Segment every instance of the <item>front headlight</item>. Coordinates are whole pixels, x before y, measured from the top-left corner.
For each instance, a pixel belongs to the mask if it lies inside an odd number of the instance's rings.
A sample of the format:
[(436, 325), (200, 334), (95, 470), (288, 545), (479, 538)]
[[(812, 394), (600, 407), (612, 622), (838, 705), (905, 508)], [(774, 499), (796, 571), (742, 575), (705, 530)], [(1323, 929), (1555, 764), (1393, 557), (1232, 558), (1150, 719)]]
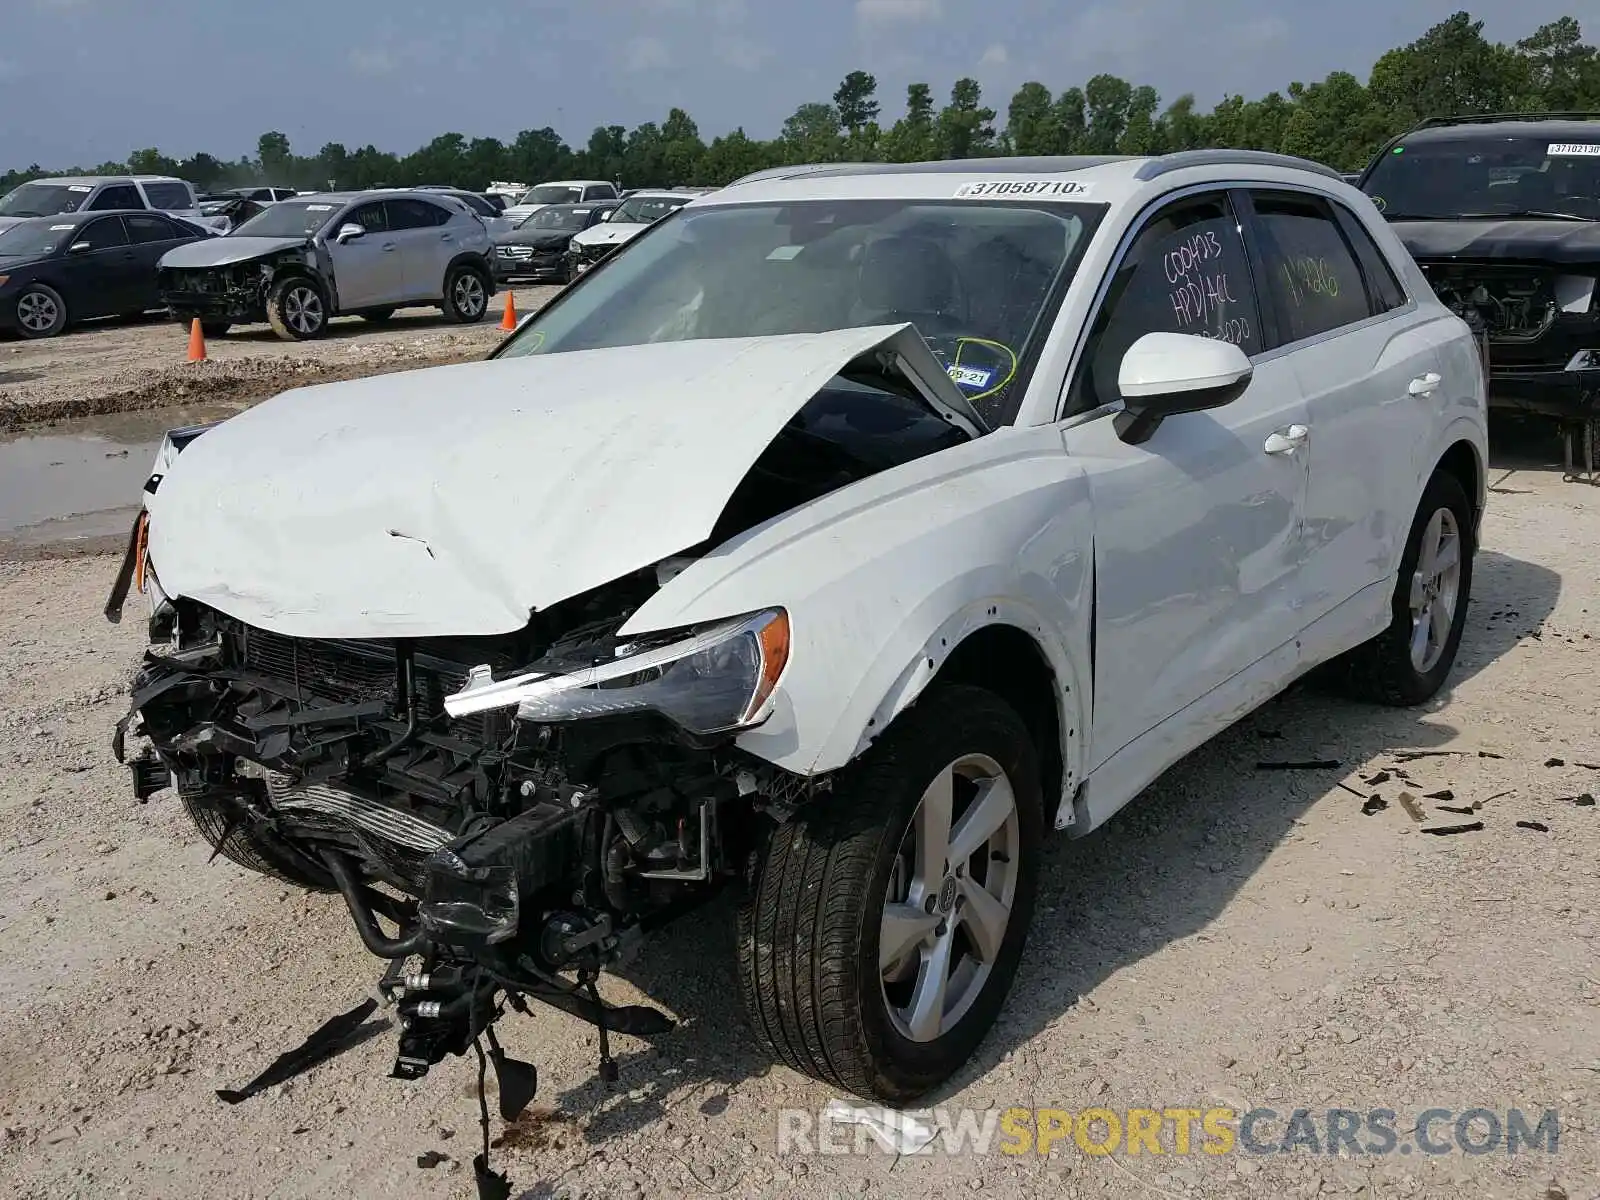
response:
[(474, 668), (463, 690), (445, 699), (445, 711), (453, 717), (516, 705), (518, 719), (540, 724), (643, 712), (657, 712), (693, 733), (707, 735), (753, 726), (770, 715), (770, 702), (789, 655), (790, 635), (788, 614), (780, 608), (703, 627), (665, 643), (653, 638), (617, 647), (614, 659), (571, 673), (542, 673), (536, 670), (502, 681), (494, 681), (487, 667)]

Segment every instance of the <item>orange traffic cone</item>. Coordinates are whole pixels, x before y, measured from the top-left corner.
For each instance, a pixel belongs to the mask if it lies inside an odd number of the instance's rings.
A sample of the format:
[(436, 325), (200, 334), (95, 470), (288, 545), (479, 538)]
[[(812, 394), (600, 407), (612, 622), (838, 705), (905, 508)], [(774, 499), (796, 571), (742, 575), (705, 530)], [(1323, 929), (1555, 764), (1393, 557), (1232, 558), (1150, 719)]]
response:
[(207, 360), (207, 354), (203, 331), (200, 320), (196, 317), (192, 322), (189, 340), (187, 358), (188, 362), (198, 362)]
[(505, 331), (515, 331), (518, 321), (516, 313), (513, 292), (508, 288), (506, 295), (504, 313), (500, 328)]

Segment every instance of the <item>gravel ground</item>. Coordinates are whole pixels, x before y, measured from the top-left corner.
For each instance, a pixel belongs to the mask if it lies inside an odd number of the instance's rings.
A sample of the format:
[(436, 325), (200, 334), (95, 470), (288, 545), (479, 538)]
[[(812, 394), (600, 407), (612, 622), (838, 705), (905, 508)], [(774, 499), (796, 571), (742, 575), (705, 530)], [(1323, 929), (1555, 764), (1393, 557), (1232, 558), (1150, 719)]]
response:
[[(293, 386), (481, 357), (501, 339), (502, 290), (482, 323), (457, 326), (432, 309), (405, 309), (381, 329), (358, 318), (342, 318), (330, 323), (328, 336), (313, 342), (285, 344), (266, 326), (242, 326), (208, 343), (208, 362), (187, 363), (187, 330), (171, 320), (153, 315), (137, 321), (94, 321), (53, 340), (0, 342), (0, 432), (43, 421), (146, 409), (195, 401), (260, 400)], [(551, 286), (517, 287), (514, 294), (519, 316), (535, 310), (559, 290)]]
[[(1497, 477), (1466, 638), (1450, 696), (1427, 712), (1374, 711), (1299, 688), (1189, 758), (1094, 838), (1050, 844), (1031, 946), (1002, 1024), (942, 1103), (971, 1106), (1396, 1109), (1402, 1135), (1425, 1108), (1560, 1110), (1559, 1153), (1416, 1156), (1086, 1156), (1065, 1143), (1048, 1158), (777, 1155), (775, 1108), (820, 1109), (829, 1091), (752, 1054), (737, 1007), (727, 906), (672, 931), (604, 988), (614, 1002), (648, 997), (685, 1021), (654, 1048), (618, 1037), (622, 1084), (608, 1093), (595, 1081), (592, 1031), (554, 1012), (503, 1023), (508, 1051), (540, 1065), (541, 1098), (495, 1153), (524, 1196), (937, 1196), (969, 1191), (1047, 1197), (1451, 1197), (1591, 1200), (1600, 1194), (1599, 1126), (1600, 810), (1569, 798), (1600, 790), (1600, 752), (1594, 531), (1600, 527), (1600, 492), (1530, 468)], [(335, 899), (304, 896), (207, 856), (172, 798), (135, 806), (106, 747), (141, 630), (97, 617), (116, 562), (105, 557), (0, 564), (0, 1126), (0, 1194), (13, 1197), (469, 1196), (477, 1114), (469, 1061), (449, 1060), (420, 1082), (391, 1081), (392, 1030), (271, 1093), (230, 1109), (212, 1091), (242, 1083), (328, 1016), (354, 1005), (378, 974)], [(1453, 836), (1429, 836), (1406, 815), (1399, 792), (1449, 790), (1485, 827)], [(1262, 759), (1340, 761), (1322, 771), (1259, 771)], [(1372, 793), (1388, 808), (1362, 815)], [(424, 1170), (424, 1151), (449, 1157)]]

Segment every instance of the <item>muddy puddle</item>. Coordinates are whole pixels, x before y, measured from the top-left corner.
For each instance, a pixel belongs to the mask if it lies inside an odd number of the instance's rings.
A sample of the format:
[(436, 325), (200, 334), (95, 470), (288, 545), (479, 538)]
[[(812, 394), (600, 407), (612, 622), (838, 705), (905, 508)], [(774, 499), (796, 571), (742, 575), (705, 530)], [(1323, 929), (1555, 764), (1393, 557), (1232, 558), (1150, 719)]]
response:
[(240, 405), (202, 405), (86, 418), (0, 435), (0, 542), (27, 548), (125, 535), (139, 504), (139, 496), (166, 430), (226, 418), (248, 406)]

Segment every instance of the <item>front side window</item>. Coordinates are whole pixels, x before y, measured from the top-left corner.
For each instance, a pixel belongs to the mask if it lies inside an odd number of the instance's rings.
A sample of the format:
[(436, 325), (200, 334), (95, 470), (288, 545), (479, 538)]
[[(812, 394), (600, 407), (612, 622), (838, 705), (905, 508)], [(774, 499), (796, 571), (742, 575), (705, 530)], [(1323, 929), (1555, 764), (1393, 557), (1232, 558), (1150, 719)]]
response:
[(1091, 328), (1066, 415), (1121, 401), (1118, 379), (1122, 358), (1138, 339), (1151, 332), (1173, 332), (1223, 340), (1239, 346), (1248, 355), (1263, 349), (1252, 274), (1235, 215), (1226, 194), (1215, 193), (1178, 200), (1146, 221), (1118, 265)]
[(1047, 306), (1078, 261), (1080, 249), (1104, 208), (1082, 204), (886, 199), (736, 205), (686, 211), (642, 237), (537, 316), (500, 353), (506, 357), (671, 341), (779, 335), (912, 322), (987, 421), (1001, 425), (1013, 419), (1023, 391), (1030, 347), (1049, 325)]
[(1397, 145), (1373, 164), (1361, 186), (1389, 220), (1525, 216), (1591, 220), (1600, 218), (1600, 136), (1599, 132), (1580, 143), (1562, 143), (1547, 135), (1453, 137), (1448, 139)]
[(78, 235), (74, 244), (87, 243), (90, 250), (104, 250), (128, 245), (128, 237), (120, 217), (108, 217), (89, 222)]
[(154, 209), (183, 211), (194, 207), (193, 200), (187, 186), (180, 182), (147, 182), (142, 185), (150, 207)]
[(125, 185), (109, 185), (102, 189), (89, 206), (91, 211), (104, 211), (144, 209), (146, 206), (137, 188), (131, 184)]
[(568, 185), (542, 185), (532, 189), (523, 195), (519, 203), (540, 205), (579, 202), (582, 198), (582, 188)]
[(150, 243), (174, 240), (192, 235), (182, 231), (162, 215), (150, 214), (131, 214), (123, 220), (134, 243)]
[(1260, 238), (1267, 292), (1278, 318), (1282, 341), (1290, 343), (1316, 336), (1374, 316), (1367, 294), (1363, 275), (1330, 207), (1319, 198), (1295, 193), (1251, 193)]
[(582, 199), (587, 200), (611, 199), (615, 198), (615, 188), (609, 184), (601, 184), (588, 186), (584, 191)]

